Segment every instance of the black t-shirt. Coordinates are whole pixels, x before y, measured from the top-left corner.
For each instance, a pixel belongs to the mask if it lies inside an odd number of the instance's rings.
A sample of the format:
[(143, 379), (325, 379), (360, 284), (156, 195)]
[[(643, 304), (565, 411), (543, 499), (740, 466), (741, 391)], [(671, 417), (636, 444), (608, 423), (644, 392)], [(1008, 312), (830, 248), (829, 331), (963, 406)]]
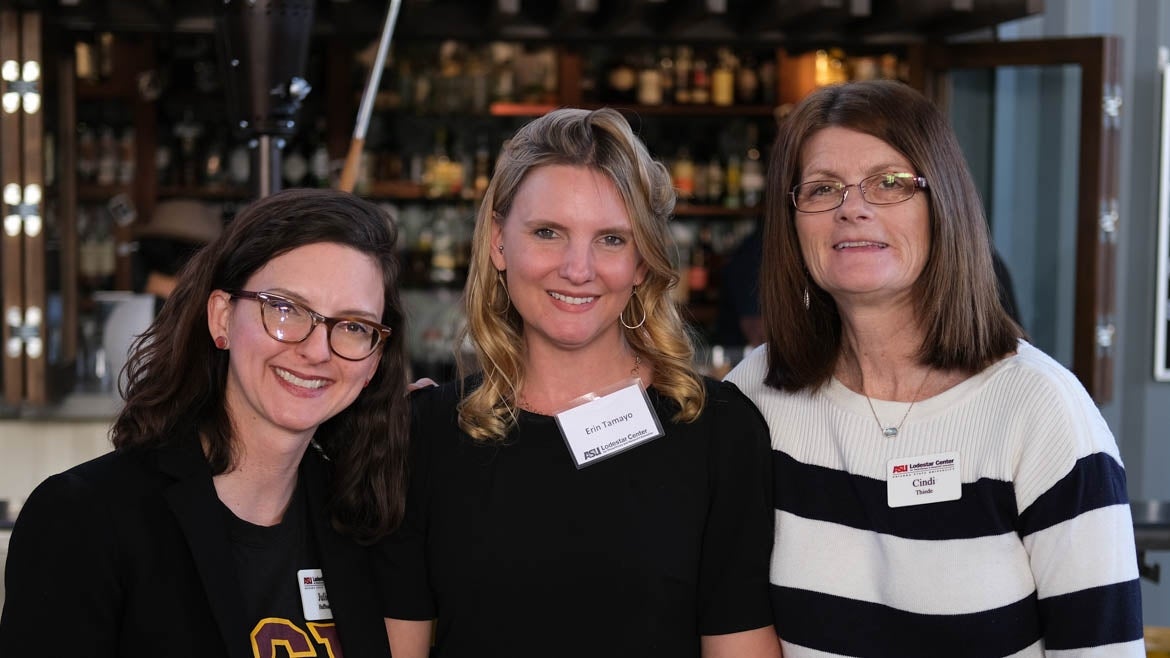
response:
[(479, 445), (457, 429), (455, 383), (414, 394), (414, 466), (405, 525), (380, 546), (380, 570), (389, 618), (438, 620), (436, 656), (579, 657), (683, 658), (700, 654), (700, 636), (747, 630), (769, 625), (768, 572), (773, 534), (768, 428), (753, 405), (732, 384), (707, 381), (708, 405), (700, 419), (687, 425), (671, 422), (676, 407), (651, 388), (648, 392), (666, 435), (578, 471), (553, 418), (521, 412), (518, 425), (504, 445)]
[(282, 521), (275, 526), (259, 526), (238, 518), (224, 505), (223, 512), (227, 520), (241, 599), (248, 624), (255, 658), (285, 654), (286, 649), (294, 655), (328, 655), (341, 658), (342, 654), (333, 620), (314, 614), (312, 619), (306, 620), (301, 595), (302, 587), (312, 585), (312, 597), (321, 593), (318, 575), (304, 570), (321, 570), (321, 562), (308, 526), (308, 509), (299, 482)]

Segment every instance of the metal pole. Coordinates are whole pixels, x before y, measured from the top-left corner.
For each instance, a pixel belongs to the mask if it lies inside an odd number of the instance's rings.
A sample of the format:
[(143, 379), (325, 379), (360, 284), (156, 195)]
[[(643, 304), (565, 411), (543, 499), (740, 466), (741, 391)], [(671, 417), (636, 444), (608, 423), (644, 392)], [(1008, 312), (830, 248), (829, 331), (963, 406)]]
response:
[(370, 76), (363, 94), (349, 149), (339, 183), (339, 190), (350, 192), (354, 189), (367, 130), (382, 72), (401, 4), (401, 0), (391, 0), (382, 32), (376, 56), (371, 68)]

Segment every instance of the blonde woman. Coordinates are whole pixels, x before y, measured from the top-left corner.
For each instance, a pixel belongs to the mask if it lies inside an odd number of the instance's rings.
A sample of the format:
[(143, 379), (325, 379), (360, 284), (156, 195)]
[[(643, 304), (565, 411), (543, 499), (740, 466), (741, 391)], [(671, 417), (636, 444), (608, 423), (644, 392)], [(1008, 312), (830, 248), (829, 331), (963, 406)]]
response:
[(414, 395), (414, 459), (405, 526), (382, 547), (383, 587), (392, 652), (397, 658), (426, 657), (437, 617), (436, 656), (609, 656), (652, 657), (779, 656), (768, 599), (767, 577), (773, 521), (767, 430), (755, 407), (732, 385), (702, 378), (692, 366), (692, 346), (668, 291), (678, 280), (668, 256), (668, 221), (676, 199), (668, 176), (616, 111), (562, 109), (527, 124), (504, 148), (478, 214), (466, 293), (469, 337), (476, 349), (482, 372)]

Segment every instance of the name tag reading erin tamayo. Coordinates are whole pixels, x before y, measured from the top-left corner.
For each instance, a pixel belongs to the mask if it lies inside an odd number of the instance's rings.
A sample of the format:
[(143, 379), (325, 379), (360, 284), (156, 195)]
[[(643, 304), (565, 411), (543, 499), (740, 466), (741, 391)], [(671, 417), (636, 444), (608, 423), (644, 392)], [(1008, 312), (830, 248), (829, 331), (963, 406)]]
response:
[(892, 459), (887, 463), (887, 486), (888, 506), (892, 508), (956, 500), (961, 497), (961, 484), (958, 452), (948, 452), (936, 454)]
[(578, 469), (615, 455), (663, 435), (663, 431), (640, 380), (635, 380), (612, 392), (601, 396), (589, 396), (586, 402), (556, 414), (557, 423)]

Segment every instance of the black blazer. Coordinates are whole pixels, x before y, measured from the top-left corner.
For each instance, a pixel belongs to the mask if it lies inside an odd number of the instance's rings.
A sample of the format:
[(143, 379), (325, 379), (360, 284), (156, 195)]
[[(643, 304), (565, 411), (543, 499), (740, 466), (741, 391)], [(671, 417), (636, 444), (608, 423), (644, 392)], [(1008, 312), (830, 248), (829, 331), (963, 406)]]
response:
[[(112, 452), (45, 480), (30, 496), (17, 519), (10, 542), (6, 571), (6, 601), (0, 620), (0, 656), (176, 657), (181, 656), (250, 658), (253, 654), (236, 584), (229, 534), (199, 443), (193, 435), (170, 446), (155, 449)], [(381, 609), (366, 549), (331, 529), (326, 508), (328, 463), (310, 446), (300, 466), (309, 511), (310, 527), (316, 540), (343, 655), (351, 658), (390, 656)], [(313, 645), (319, 656), (327, 655), (323, 646)]]

